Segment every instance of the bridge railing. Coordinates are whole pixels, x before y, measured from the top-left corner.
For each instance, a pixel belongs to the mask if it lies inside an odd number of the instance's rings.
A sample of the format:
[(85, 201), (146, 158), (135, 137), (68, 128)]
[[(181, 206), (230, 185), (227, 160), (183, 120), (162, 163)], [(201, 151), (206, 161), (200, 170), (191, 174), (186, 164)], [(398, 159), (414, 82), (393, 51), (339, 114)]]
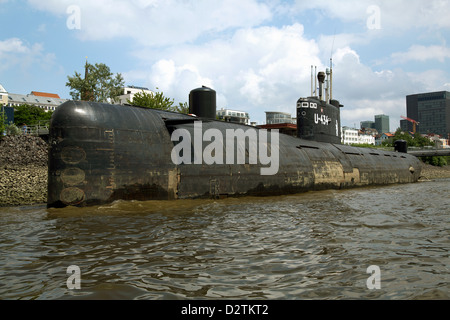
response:
[(437, 146), (439, 147), (433, 146), (426, 146), (421, 148), (419, 147), (409, 147), (407, 151), (410, 154), (418, 157), (439, 156), (450, 156), (450, 147), (444, 146)]
[(21, 130), (24, 135), (33, 135), (37, 136), (44, 135), (48, 135), (49, 133), (50, 120), (45, 120), (47, 121), (39, 121), (37, 125), (27, 126), (22, 126)]
[(415, 147), (408, 147), (408, 151), (416, 151), (433, 150), (443, 150), (450, 149), (450, 146), (444, 146), (440, 145), (442, 146), (433, 146)]

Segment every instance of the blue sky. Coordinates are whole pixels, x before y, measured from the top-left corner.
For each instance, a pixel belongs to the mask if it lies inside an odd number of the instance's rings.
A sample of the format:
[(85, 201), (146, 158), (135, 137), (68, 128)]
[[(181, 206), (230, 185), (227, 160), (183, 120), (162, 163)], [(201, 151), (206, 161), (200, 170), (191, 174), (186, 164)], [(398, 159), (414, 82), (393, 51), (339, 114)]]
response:
[(133, 0), (129, 1), (113, 0), (0, 0), (0, 82), (8, 92), (26, 94), (32, 91), (41, 91), (59, 94), (62, 98), (70, 98), (69, 89), (65, 86), (68, 76), (82, 71), (87, 56), (90, 63), (106, 63), (114, 73), (123, 74), (127, 85), (143, 86), (154, 90), (158, 88), (177, 102), (187, 102), (190, 90), (206, 84), (217, 91), (219, 107), (242, 110), (250, 113), (251, 120), (261, 124), (265, 122), (265, 111), (283, 111), (295, 114), (296, 99), (310, 95), (310, 65), (316, 65), (321, 72), (327, 67), (332, 56), (334, 64), (334, 97), (344, 104), (341, 115), (343, 125), (353, 126), (364, 120), (372, 120), (375, 114), (388, 114), (391, 118), (391, 130), (396, 130), (401, 115), (406, 115), (405, 95), (431, 91), (450, 90), (450, 49), (448, 45), (450, 32), (450, 0), (399, 0), (391, 1), (369, 0), (318, 0), (314, 1), (246, 0)]

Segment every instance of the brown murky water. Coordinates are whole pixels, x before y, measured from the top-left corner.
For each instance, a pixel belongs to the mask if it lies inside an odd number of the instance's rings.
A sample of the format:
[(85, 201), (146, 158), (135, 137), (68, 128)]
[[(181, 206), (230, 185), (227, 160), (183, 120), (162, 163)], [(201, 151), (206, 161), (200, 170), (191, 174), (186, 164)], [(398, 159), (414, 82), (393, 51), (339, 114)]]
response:
[[(255, 299), (450, 299), (449, 257), (450, 243), (450, 179), (405, 185), (338, 191), (314, 192), (284, 197), (231, 199), (217, 201), (133, 202), (119, 202), (109, 205), (83, 209), (73, 208), (47, 210), (44, 206), (13, 208), (0, 208), (0, 299), (7, 299)], [(380, 271), (379, 289), (368, 289), (368, 266), (378, 266)], [(80, 289), (69, 289), (67, 281), (73, 274), (67, 272), (70, 265), (80, 269)]]

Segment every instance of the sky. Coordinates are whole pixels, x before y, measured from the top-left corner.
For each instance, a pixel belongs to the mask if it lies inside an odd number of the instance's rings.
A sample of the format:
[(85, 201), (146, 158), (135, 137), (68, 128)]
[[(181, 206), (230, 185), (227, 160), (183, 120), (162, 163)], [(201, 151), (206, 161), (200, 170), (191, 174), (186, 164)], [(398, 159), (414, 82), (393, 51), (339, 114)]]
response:
[(62, 98), (71, 99), (66, 77), (74, 75), (75, 71), (82, 73), (86, 59), (91, 63), (106, 63), (113, 73), (121, 73), (127, 84), (160, 91), (177, 102), (187, 102), (190, 91), (204, 85), (217, 91), (217, 108), (227, 108), (248, 112), (252, 121), (265, 124), (265, 111), (289, 112), (295, 117), (297, 100), (311, 94), (311, 66), (317, 66), (317, 71), (325, 71), (333, 60), (333, 97), (345, 106), (341, 111), (342, 126), (359, 127), (360, 121), (373, 120), (376, 114), (390, 115), (391, 132), (397, 130), (401, 116), (406, 116), (406, 95), (446, 90), (450, 92), (450, 46), (450, 0), (287, 0), (130, 0), (0, 0), (0, 83), (9, 93), (24, 94), (39, 91), (59, 94)]

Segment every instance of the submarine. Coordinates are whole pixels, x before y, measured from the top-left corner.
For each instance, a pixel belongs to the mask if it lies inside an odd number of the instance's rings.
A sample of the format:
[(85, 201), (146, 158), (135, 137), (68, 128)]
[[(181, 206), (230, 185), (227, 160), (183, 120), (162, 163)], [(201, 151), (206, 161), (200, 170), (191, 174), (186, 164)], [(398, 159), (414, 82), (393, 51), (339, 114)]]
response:
[(421, 164), (417, 158), (406, 153), (341, 145), (340, 103), (332, 98), (331, 89), (324, 88), (326, 73), (318, 74), (319, 94), (299, 99), (297, 103), (297, 135), (289, 135), (248, 125), (216, 120), (216, 92), (211, 88), (203, 87), (192, 90), (189, 95), (190, 115), (128, 105), (119, 105), (81, 101), (68, 101), (58, 107), (52, 116), (49, 133), (48, 208), (59, 208), (70, 206), (82, 207), (106, 204), (119, 200), (135, 200), (220, 199), (229, 197), (285, 195), (325, 189), (342, 189), (369, 186), (411, 183), (417, 182), (421, 172)]

